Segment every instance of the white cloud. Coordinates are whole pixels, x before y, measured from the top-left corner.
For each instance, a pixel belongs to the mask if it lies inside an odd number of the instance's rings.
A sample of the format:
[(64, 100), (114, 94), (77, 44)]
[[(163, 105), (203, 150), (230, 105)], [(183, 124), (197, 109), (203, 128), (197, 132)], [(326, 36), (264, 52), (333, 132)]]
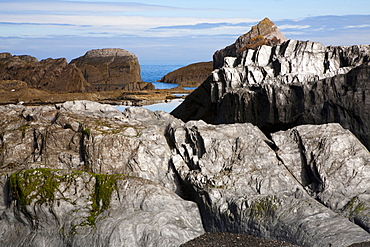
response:
[(124, 2), (118, 3), (110, 2), (106, 3), (102, 2), (95, 3), (81, 2), (50, 1), (47, 2), (45, 1), (42, 2), (38, 1), (30, 1), (21, 3), (17, 2), (4, 2), (0, 3), (0, 8), (2, 12), (28, 12), (39, 13), (44, 12), (63, 13), (63, 12), (84, 14), (85, 13), (100, 13), (100, 14), (108, 12), (122, 12), (145, 11), (153, 11), (174, 10), (174, 9), (178, 10), (181, 8), (169, 7), (170, 6), (151, 5), (136, 3), (130, 3)]
[(370, 27), (370, 24), (361, 24), (363, 25), (359, 25), (345, 26), (344, 28), (348, 29), (355, 28), (365, 28)]
[(281, 30), (290, 29), (303, 29), (310, 28), (310, 25), (282, 25), (280, 26), (277, 27)]
[[(104, 16), (88, 15), (84, 16), (72, 15), (44, 15), (38, 14), (30, 15), (4, 14), (0, 16), (0, 25), (9, 27), (18, 24), (20, 28), (14, 29), (10, 28), (11, 35), (17, 35), (24, 36), (32, 32), (32, 36), (44, 36), (47, 28), (47, 35), (70, 34), (78, 34), (82, 36), (89, 36), (93, 32), (100, 33), (105, 33), (107, 36), (112, 35), (132, 35), (154, 37), (152, 36), (165, 37), (175, 35), (184, 35), (184, 30), (179, 31), (175, 29), (165, 29), (158, 31), (152, 31), (153, 28), (164, 26), (170, 24), (174, 26), (179, 25), (195, 25), (199, 23), (233, 23), (250, 22), (250, 19), (238, 18), (208, 18), (186, 17), (161, 17), (139, 16)], [(233, 33), (238, 32), (244, 28), (240, 27), (225, 26), (225, 27), (211, 29), (206, 32), (203, 30), (190, 30), (185, 31), (189, 34), (194, 35), (200, 34), (207, 35), (219, 34), (222, 32), (232, 31)], [(2, 36), (10, 36), (4, 32), (3, 32)], [(24, 32), (27, 27), (29, 31)]]

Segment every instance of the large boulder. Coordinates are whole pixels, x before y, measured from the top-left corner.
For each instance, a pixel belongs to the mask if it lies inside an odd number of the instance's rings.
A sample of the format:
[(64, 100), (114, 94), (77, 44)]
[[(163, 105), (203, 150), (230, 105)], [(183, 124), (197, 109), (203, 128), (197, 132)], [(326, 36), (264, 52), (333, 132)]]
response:
[(65, 58), (53, 59), (49, 58), (44, 60), (39, 61), (35, 58), (30, 56), (12, 56), (8, 53), (1, 53), (3, 54), (0, 58), (0, 80), (17, 80), (26, 82), (29, 88), (31, 87), (47, 91), (59, 93), (87, 92), (95, 90), (84, 78), (80, 70), (73, 64), (68, 64)]
[(84, 56), (72, 60), (70, 64), (75, 64), (82, 72), (87, 81), (92, 84), (112, 84), (121, 85), (141, 81), (140, 66), (137, 57), (132, 53), (122, 49), (114, 48), (109, 48), (105, 49), (97, 49), (88, 51)]

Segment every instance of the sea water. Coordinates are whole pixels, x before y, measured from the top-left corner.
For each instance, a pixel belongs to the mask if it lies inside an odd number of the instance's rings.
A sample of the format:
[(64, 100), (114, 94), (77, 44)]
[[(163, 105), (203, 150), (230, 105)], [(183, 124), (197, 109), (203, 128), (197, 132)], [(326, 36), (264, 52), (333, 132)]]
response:
[(179, 68), (183, 67), (183, 65), (141, 65), (141, 73), (142, 81), (146, 82), (150, 82), (154, 85), (156, 89), (170, 89), (178, 86), (178, 84), (166, 83), (160, 82), (156, 82), (158, 81), (164, 76), (168, 73), (173, 71)]
[[(173, 71), (179, 68), (184, 67), (184, 65), (141, 65), (141, 73), (142, 81), (150, 82), (154, 85), (156, 89), (169, 89), (174, 88), (178, 86), (178, 84), (166, 83), (160, 82), (156, 82), (168, 73)], [(143, 106), (142, 107), (146, 108), (152, 111), (161, 110), (166, 112), (170, 112), (183, 102), (184, 99), (176, 99), (166, 102), (149, 105)], [(122, 111), (128, 107), (124, 106), (114, 106), (118, 109)], [(183, 88), (189, 90), (196, 88), (188, 87)], [(177, 96), (184, 96), (182, 95), (174, 95)]]
[[(158, 82), (164, 76), (170, 72), (185, 66), (186, 65), (141, 65), (141, 73), (142, 81), (146, 82), (150, 82), (154, 85), (156, 89), (169, 89), (174, 88), (178, 86), (178, 84), (168, 83)], [(184, 89), (189, 90), (195, 89), (195, 87), (184, 87)]]

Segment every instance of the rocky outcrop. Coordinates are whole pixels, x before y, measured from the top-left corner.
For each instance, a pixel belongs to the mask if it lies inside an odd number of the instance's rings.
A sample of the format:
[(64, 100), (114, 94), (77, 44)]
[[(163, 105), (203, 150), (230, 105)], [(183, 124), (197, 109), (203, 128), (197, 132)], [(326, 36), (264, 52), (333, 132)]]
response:
[[(27, 244), (37, 245), (43, 241), (58, 246), (104, 245), (109, 246), (125, 245), (130, 246), (177, 246), (203, 233), (201, 222), (206, 231), (246, 233), (269, 239), (278, 239), (304, 246), (345, 246), (370, 240), (369, 226), (370, 154), (351, 132), (342, 128), (339, 124), (305, 125), (267, 135), (250, 123), (211, 125), (201, 121), (192, 121), (185, 123), (164, 112), (154, 112), (141, 108), (128, 108), (122, 113), (111, 106), (87, 101), (74, 101), (53, 106), (27, 107), (20, 105), (0, 106), (0, 172), (1, 196), (0, 241), (2, 245), (23, 246)], [(200, 210), (199, 215), (194, 203), (188, 201), (196, 201)]]
[(203, 82), (204, 82), (211, 73), (213, 69), (213, 62), (201, 62), (199, 63), (195, 63), (178, 69), (167, 74), (163, 77), (162, 77), (160, 81), (166, 83), (173, 83), (178, 84), (184, 87), (197, 87)]
[[(369, 194), (363, 186), (367, 187), (368, 182), (370, 154), (352, 134), (337, 124), (314, 126), (301, 126), (285, 132), (277, 132), (270, 141), (258, 128), (250, 124), (210, 125), (200, 121), (191, 121), (182, 126), (171, 125), (169, 131), (171, 144), (177, 155), (173, 156), (171, 160), (179, 175), (191, 193), (190, 195), (199, 205), (205, 229), (212, 232), (224, 232), (249, 233), (269, 239), (273, 238), (291, 242), (303, 246), (347, 246), (353, 243), (369, 240), (368, 227), (370, 223), (368, 216), (369, 204)], [(353, 221), (347, 221), (346, 217)]]
[(132, 53), (122, 49), (115, 49), (112, 48), (108, 49), (101, 49), (91, 50), (87, 52), (84, 56), (77, 58), (71, 61), (71, 64), (75, 64), (82, 72), (86, 81), (92, 84), (116, 84), (121, 85), (141, 81), (140, 66), (137, 57)]
[(262, 46), (255, 50), (250, 49), (243, 51), (238, 58), (226, 57), (224, 67), (213, 71), (211, 76), (192, 94), (188, 96), (183, 104), (173, 111), (173, 115), (186, 121), (193, 119), (202, 119), (207, 122), (216, 124), (223, 123), (248, 122), (255, 124), (266, 133), (282, 130), (303, 124), (321, 124), (335, 122), (350, 130), (364, 143), (366, 147), (370, 148), (370, 117), (369, 113), (370, 101), (369, 61), (370, 53), (370, 45), (359, 45), (348, 47), (326, 47), (317, 42), (289, 40), (276, 47)]
[(45, 91), (62, 93), (71, 92), (87, 92), (95, 90), (84, 78), (80, 70), (73, 64), (68, 64), (65, 58), (55, 59), (51, 59), (51, 58), (39, 61), (35, 58), (30, 56), (12, 56), (8, 53), (1, 53), (3, 54), (0, 58), (0, 80), (17, 80), (26, 82), (29, 87), (45, 90)]
[(0, 159), (2, 192), (0, 227), (1, 245), (8, 246), (41, 245), (44, 241), (58, 246), (177, 246), (204, 233), (196, 203), (185, 201), (173, 193), (181, 190), (173, 172), (168, 165), (171, 151), (163, 134), (167, 122), (174, 119), (168, 114), (163, 117), (145, 110), (136, 113), (138, 120), (140, 115), (151, 116), (145, 125), (140, 121), (130, 118), (130, 111), (126, 112), (127, 117), (111, 106), (90, 102), (68, 102), (59, 105), (30, 108), (18, 105), (0, 106), (2, 115), (0, 133)]
[(255, 49), (263, 45), (272, 46), (278, 45), (287, 40), (285, 36), (280, 31), (274, 23), (267, 18), (258, 23), (257, 25), (253, 26), (249, 32), (239, 37), (233, 44), (215, 52), (213, 56), (213, 64), (214, 70), (223, 66), (225, 57), (236, 57), (242, 52), (248, 49)]

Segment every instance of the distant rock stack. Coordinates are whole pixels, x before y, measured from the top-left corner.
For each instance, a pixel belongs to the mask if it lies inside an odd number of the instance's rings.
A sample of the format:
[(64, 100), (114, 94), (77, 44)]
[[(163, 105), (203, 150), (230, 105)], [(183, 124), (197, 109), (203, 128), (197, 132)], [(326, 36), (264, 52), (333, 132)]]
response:
[(277, 45), (287, 40), (287, 38), (280, 31), (276, 25), (267, 18), (266, 18), (261, 21), (255, 26), (253, 26), (249, 32), (239, 37), (235, 42), (235, 43), (220, 50), (216, 51), (214, 55), (213, 54), (214, 69), (222, 67), (224, 63), (224, 58), (228, 56), (235, 57), (243, 51), (247, 49), (254, 49), (262, 45), (266, 45), (271, 46)]
[(107, 49), (97, 49), (88, 51), (84, 56), (75, 59), (71, 61), (72, 65), (74, 63), (82, 72), (86, 80), (93, 85), (113, 84), (122, 85), (141, 81), (140, 66), (137, 57), (132, 53), (122, 49), (111, 48)]
[(206, 62), (194, 63), (178, 69), (169, 73), (162, 77), (160, 81), (166, 83), (175, 83), (185, 87), (197, 87), (207, 79), (207, 78), (211, 73), (213, 69), (212, 68), (213, 64), (212, 61), (210, 62)]

